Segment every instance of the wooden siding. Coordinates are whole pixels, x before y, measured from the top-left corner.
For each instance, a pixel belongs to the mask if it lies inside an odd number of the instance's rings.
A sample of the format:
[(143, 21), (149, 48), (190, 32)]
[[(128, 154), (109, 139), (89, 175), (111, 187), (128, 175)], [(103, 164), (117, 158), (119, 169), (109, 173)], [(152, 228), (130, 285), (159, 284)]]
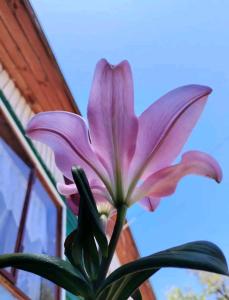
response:
[[(124, 227), (124, 230), (123, 230), (118, 243), (117, 248), (118, 257), (121, 265), (135, 260), (139, 258), (139, 253), (137, 249), (136, 245), (130, 230), (129, 227)], [(149, 282), (150, 281), (145, 281), (141, 286), (140, 288), (142, 296), (143, 299), (150, 300), (156, 300), (156, 298), (152, 288)]]
[(55, 58), (49, 46), (37, 19), (28, 1), (12, 0), (2, 0), (0, 3), (0, 61), (12, 79), (11, 85), (14, 84), (20, 91), (23, 96), (25, 101), (27, 101), (34, 112), (53, 110), (64, 110), (79, 113), (78, 109), (56, 62)]
[[(120, 266), (132, 261), (136, 260), (140, 258), (139, 253), (134, 240), (130, 229), (127, 222), (126, 222), (117, 245), (116, 252), (114, 258), (110, 267), (110, 272), (111, 272)], [(143, 299), (150, 300), (156, 300), (156, 297), (152, 288), (148, 280), (142, 284), (140, 288), (142, 296)], [(111, 236), (116, 217), (114, 215), (108, 224), (107, 233), (108, 231), (108, 236)]]
[[(25, 99), (22, 95), (18, 88), (17, 88), (7, 72), (3, 68), (0, 63), (0, 89), (3, 93), (9, 105), (16, 115), (22, 126), (25, 130), (27, 124), (30, 119), (34, 114), (34, 113)], [(47, 146), (39, 142), (33, 141), (33, 143), (37, 151), (51, 173), (57, 181), (63, 181), (63, 176), (57, 168), (55, 164), (54, 155), (51, 149)]]

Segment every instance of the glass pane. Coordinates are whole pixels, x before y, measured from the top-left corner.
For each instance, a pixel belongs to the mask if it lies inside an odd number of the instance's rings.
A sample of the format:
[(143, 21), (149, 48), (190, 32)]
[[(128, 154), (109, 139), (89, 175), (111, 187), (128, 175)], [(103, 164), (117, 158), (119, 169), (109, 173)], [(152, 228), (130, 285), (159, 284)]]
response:
[(25, 197), (30, 170), (29, 168), (19, 157), (6, 143), (1, 137), (0, 140), (0, 164), (1, 168), (0, 185), (0, 253), (11, 253), (15, 251), (15, 247), (19, 225), (20, 223), (23, 206)]
[[(58, 209), (49, 196), (41, 184), (39, 180), (36, 179), (34, 186), (33, 186), (28, 210), (23, 243), (23, 251), (26, 252), (40, 253), (52, 255), (56, 255), (57, 251), (57, 233)], [(35, 275), (23, 271), (19, 271), (17, 285), (24, 293), (34, 300), (51, 300), (55, 299), (56, 291), (55, 285)]]
[(8, 300), (16, 300), (19, 298), (17, 298), (10, 293), (6, 288), (1, 285), (0, 286), (0, 291), (1, 299)]

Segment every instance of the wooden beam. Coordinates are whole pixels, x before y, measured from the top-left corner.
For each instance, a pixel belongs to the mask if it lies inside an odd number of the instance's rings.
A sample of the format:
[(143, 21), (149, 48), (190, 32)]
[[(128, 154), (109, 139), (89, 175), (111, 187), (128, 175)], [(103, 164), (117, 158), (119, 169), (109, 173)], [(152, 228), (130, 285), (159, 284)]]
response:
[[(116, 250), (119, 260), (122, 265), (129, 262), (133, 261), (139, 258), (139, 253), (134, 240), (131, 232), (128, 226), (122, 232)], [(156, 300), (156, 298), (152, 288), (148, 280), (142, 284), (140, 288), (142, 296), (143, 299), (152, 300)]]
[(7, 66), (10, 73), (14, 74), (14, 76), (13, 80), (18, 83), (17, 84), (19, 89), (24, 91), (25, 95), (31, 95), (31, 93), (32, 93), (30, 88), (18, 70), (15, 64), (10, 57), (8, 51), (7, 52), (1, 41), (0, 43), (0, 60), (5, 68), (5, 66)]
[[(37, 28), (33, 29), (33, 20), (29, 14), (25, 13), (27, 8), (24, 2), (16, 0), (18, 1), (9, 1), (8, 4), (11, 10), (22, 30), (30, 45), (37, 57), (39, 61), (43, 62), (45, 67), (45, 71), (47, 74), (47, 78), (49, 82), (53, 88), (55, 93), (56, 93), (60, 103), (65, 107), (63, 99), (66, 97), (66, 87), (63, 81), (56, 71), (55, 65), (55, 61), (53, 61), (53, 57), (52, 53), (49, 49), (42, 46), (44, 37), (42, 37), (39, 33)], [(54, 63), (50, 63), (51, 60)]]
[(20, 90), (26, 100), (30, 103), (31, 107), (35, 112), (51, 110), (64, 110), (79, 113), (79, 111), (68, 88), (45, 37), (30, 5), (28, 1), (10, 0), (2, 0), (0, 3), (0, 58), (1, 62), (10, 75), (14, 80), (16, 85)]
[[(6, 60), (4, 60), (4, 57), (1, 57), (1, 62), (3, 66), (9, 73), (11, 77), (15, 79), (16, 86), (18, 83), (16, 80), (18, 72), (30, 88), (32, 92), (28, 98), (28, 90), (20, 90), (26, 98), (27, 94), (27, 101), (30, 102), (31, 107), (34, 109), (33, 105), (38, 104), (43, 110), (47, 110), (44, 101), (47, 100), (46, 96), (40, 88), (38, 83), (31, 72), (30, 66), (26, 62), (23, 55), (17, 45), (15, 41), (11, 36), (8, 29), (2, 21), (0, 16), (0, 47), (2, 47), (1, 53), (7, 52), (12, 62), (8, 65)], [(12, 68), (12, 64), (16, 65)]]

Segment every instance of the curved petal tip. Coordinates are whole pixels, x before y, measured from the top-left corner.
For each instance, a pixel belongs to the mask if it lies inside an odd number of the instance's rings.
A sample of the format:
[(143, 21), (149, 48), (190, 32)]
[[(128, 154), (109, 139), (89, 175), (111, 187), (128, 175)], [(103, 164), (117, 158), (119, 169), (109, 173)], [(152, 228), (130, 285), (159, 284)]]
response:
[(194, 162), (198, 164), (199, 163), (201, 168), (202, 165), (202, 175), (209, 177), (213, 179), (218, 183), (222, 182), (223, 175), (222, 170), (218, 162), (211, 156), (209, 154), (198, 151), (188, 151), (182, 155), (182, 163), (192, 163)]
[[(191, 85), (187, 85), (187, 87), (192, 88), (196, 90), (198, 90), (203, 93), (207, 95), (208, 95), (213, 91), (211, 87), (203, 85), (193, 84), (189, 84)], [(185, 86), (184, 87), (185, 89)]]
[(77, 193), (77, 189), (75, 184), (68, 184), (68, 185), (63, 183), (59, 183), (58, 181), (57, 185), (57, 189), (60, 194), (65, 196), (69, 196)]
[(131, 69), (131, 67), (128, 61), (129, 60), (124, 60), (116, 64), (114, 64), (110, 63), (107, 59), (103, 58), (101, 59), (100, 59), (96, 65), (96, 69), (99, 68), (105, 68), (106, 66), (111, 68), (109, 69), (114, 69), (118, 67), (124, 67), (124, 68), (126, 67), (130, 69)]
[(148, 196), (145, 197), (139, 201), (139, 203), (142, 207), (148, 211), (152, 212), (155, 211), (159, 204), (161, 199), (159, 198), (152, 197)]

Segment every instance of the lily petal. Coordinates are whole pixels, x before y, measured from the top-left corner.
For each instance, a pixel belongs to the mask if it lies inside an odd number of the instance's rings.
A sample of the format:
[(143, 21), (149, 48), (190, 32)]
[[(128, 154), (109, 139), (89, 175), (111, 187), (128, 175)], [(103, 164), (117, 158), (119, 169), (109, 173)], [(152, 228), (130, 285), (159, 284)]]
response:
[(209, 87), (197, 85), (188, 85), (176, 89), (168, 93), (150, 106), (147, 110), (143, 112), (139, 119), (139, 129), (137, 138), (136, 151), (132, 161), (129, 174), (132, 176), (131, 181), (135, 178), (135, 181), (140, 174), (142, 178), (147, 178), (151, 173), (170, 165), (180, 152), (184, 144), (189, 136), (199, 117), (203, 109), (207, 99), (207, 96), (211, 93), (211, 89)]
[(153, 212), (157, 208), (159, 204), (161, 199), (160, 198), (156, 198), (148, 196), (144, 197), (141, 201), (140, 199), (139, 203), (142, 207), (148, 211)]
[(66, 198), (67, 202), (67, 203), (69, 207), (73, 213), (74, 215), (78, 216), (79, 211), (79, 207), (80, 201), (79, 195), (72, 195)]
[(28, 124), (26, 132), (29, 137), (46, 144), (51, 147), (55, 154), (56, 163), (58, 167), (67, 178), (72, 179), (72, 175), (71, 172), (72, 166), (77, 165), (81, 166), (85, 171), (89, 179), (96, 176), (95, 173), (101, 177), (105, 177), (107, 176), (103, 167), (91, 147), (89, 140), (87, 127), (84, 120), (79, 116), (73, 113), (54, 111), (56, 112), (42, 112), (33, 117)]
[[(112, 202), (112, 201), (108, 192), (105, 187), (98, 184), (98, 183), (93, 185), (93, 184), (90, 183), (90, 187), (95, 198), (96, 202), (102, 202), (107, 201)], [(57, 183), (57, 189), (60, 194), (67, 197), (74, 195), (75, 195), (79, 198), (80, 196), (77, 189), (76, 185), (73, 183), (71, 184)]]
[[(75, 215), (78, 215), (79, 210), (80, 198), (80, 194), (79, 194), (76, 186), (74, 183), (70, 184), (57, 183), (57, 189), (60, 194), (66, 197), (67, 203), (69, 207)], [(103, 209), (110, 208), (111, 211), (113, 207), (111, 202), (110, 196), (104, 186), (99, 185), (97, 180), (94, 180), (95, 185), (90, 185), (92, 191), (96, 201), (97, 205), (98, 208)]]
[(110, 175), (114, 182), (116, 180), (117, 172), (120, 172), (124, 177), (135, 150), (138, 122), (134, 113), (133, 96), (133, 84), (130, 66), (127, 61), (123, 61), (119, 65), (115, 66), (110, 65), (107, 61), (103, 59), (98, 62), (95, 73), (89, 100), (88, 111), (88, 116), (90, 132), (90, 137), (95, 150), (101, 161), (109, 170)]
[(72, 184), (57, 183), (57, 189), (60, 194), (66, 196), (68, 196), (78, 193), (78, 191), (75, 184), (74, 183)]
[(192, 174), (204, 176), (214, 179), (219, 183), (222, 179), (222, 172), (220, 167), (214, 158), (207, 154), (202, 152), (196, 151), (189, 151), (184, 154), (180, 163), (173, 166), (167, 167), (158, 171), (150, 176), (144, 181), (140, 187), (136, 188), (132, 198), (131, 203), (135, 202), (145, 196), (149, 196), (157, 198), (170, 195), (175, 192), (177, 184), (184, 176)]

